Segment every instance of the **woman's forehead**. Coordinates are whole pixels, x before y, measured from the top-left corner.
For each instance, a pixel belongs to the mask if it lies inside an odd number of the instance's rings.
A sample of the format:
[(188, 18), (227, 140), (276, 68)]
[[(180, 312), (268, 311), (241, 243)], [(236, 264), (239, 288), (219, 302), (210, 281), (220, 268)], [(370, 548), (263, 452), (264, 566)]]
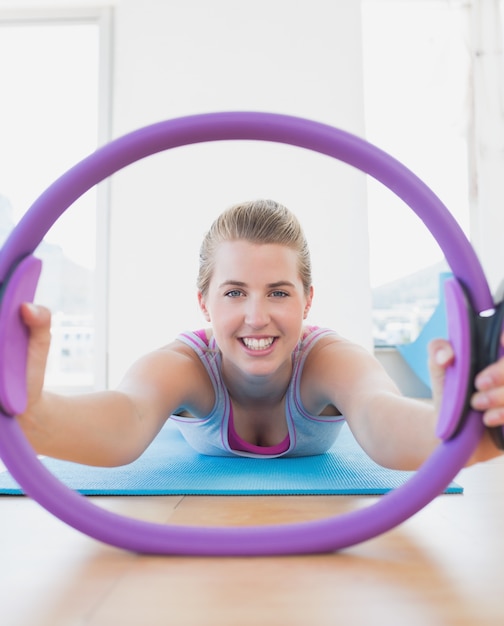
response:
[(271, 243), (256, 243), (243, 240), (223, 241), (217, 247), (215, 253), (215, 263), (232, 261), (235, 262), (240, 261), (244, 263), (267, 261), (275, 261), (278, 263), (289, 263), (293, 262), (297, 266), (298, 255), (293, 249), (283, 244)]
[(214, 276), (218, 275), (225, 280), (244, 280), (244, 277), (253, 276), (260, 274), (270, 278), (274, 282), (281, 280), (292, 280), (293, 276), (297, 278), (299, 273), (298, 260), (296, 252), (287, 246), (280, 244), (258, 244), (240, 240), (223, 242), (217, 247), (214, 262)]

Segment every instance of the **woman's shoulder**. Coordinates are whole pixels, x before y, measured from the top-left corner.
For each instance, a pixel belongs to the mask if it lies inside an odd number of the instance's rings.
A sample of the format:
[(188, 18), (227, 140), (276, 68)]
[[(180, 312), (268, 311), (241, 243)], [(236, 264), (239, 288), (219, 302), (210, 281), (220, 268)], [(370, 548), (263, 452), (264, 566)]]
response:
[(195, 367), (201, 369), (201, 355), (204, 351), (207, 340), (205, 337), (205, 331), (190, 331), (182, 333), (177, 336), (168, 343), (146, 354), (137, 361), (145, 367), (163, 370), (166, 368), (175, 368), (174, 372), (179, 369), (183, 372)]
[(366, 378), (366, 373), (375, 369), (372, 355), (363, 347), (333, 332), (328, 332), (317, 341), (307, 355), (301, 379), (301, 394), (305, 407), (317, 407), (328, 404), (335, 406), (341, 411), (340, 398), (346, 394), (354, 386), (356, 381)]
[(213, 387), (207, 371), (198, 355), (186, 345), (176, 339), (171, 342), (142, 356), (129, 367), (118, 386), (118, 390), (134, 397), (141, 398), (143, 403), (147, 397), (150, 404), (158, 414), (170, 414), (179, 410), (185, 409), (196, 415), (204, 415), (213, 407), (214, 397)]
[(197, 353), (187, 344), (182, 341), (178, 337), (167, 344), (146, 354), (137, 362), (151, 369), (156, 369), (161, 372), (168, 368), (172, 371), (179, 371), (187, 373), (191, 368), (201, 366)]
[(211, 329), (201, 329), (196, 331), (188, 331), (181, 333), (170, 343), (165, 346), (162, 350), (169, 358), (177, 359), (181, 362), (185, 361), (186, 368), (196, 368), (201, 373), (206, 372), (208, 376), (209, 369), (214, 369), (216, 350), (215, 343), (212, 341), (213, 337)]
[(330, 328), (310, 325), (305, 325), (302, 330), (300, 345), (304, 347), (319, 345), (326, 345), (342, 341), (343, 339), (337, 332)]
[(192, 348), (196, 347), (203, 348), (209, 348), (211, 344), (213, 336), (213, 332), (211, 328), (201, 328), (196, 330), (184, 331), (177, 336), (176, 341), (183, 344), (187, 345)]
[(330, 329), (318, 329), (317, 335), (311, 332), (305, 337), (303, 343), (308, 347), (304, 351), (306, 355), (306, 360), (304, 368), (306, 374), (312, 374), (315, 378), (328, 371), (329, 369), (333, 371), (340, 371), (345, 368), (357, 364), (362, 367), (369, 361), (373, 359), (372, 355), (362, 346), (340, 335), (336, 332)]

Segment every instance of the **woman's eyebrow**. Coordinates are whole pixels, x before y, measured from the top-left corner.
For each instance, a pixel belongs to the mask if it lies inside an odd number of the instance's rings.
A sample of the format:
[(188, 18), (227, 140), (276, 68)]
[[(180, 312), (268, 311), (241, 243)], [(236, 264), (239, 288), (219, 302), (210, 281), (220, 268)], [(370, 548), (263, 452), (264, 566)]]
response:
[(219, 289), (228, 286), (233, 286), (244, 287), (248, 284), (242, 281), (232, 280), (226, 280), (219, 285)]
[[(245, 287), (248, 285), (245, 282), (236, 280), (226, 280), (219, 285), (219, 288), (227, 287), (228, 286)], [(284, 286), (294, 287), (294, 285), (291, 281), (285, 280), (282, 280), (267, 284), (266, 287), (271, 288), (276, 288)]]
[(294, 285), (291, 281), (285, 280), (281, 280), (267, 285), (268, 288), (276, 288), (284, 286), (293, 287), (294, 287)]

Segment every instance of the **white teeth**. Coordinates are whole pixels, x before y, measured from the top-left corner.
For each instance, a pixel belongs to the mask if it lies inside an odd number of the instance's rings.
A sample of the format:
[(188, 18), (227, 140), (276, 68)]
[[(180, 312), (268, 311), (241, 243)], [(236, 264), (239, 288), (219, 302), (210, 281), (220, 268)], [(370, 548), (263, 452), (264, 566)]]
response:
[(274, 337), (257, 339), (244, 337), (243, 342), (248, 349), (255, 350), (263, 350), (269, 347), (273, 343)]

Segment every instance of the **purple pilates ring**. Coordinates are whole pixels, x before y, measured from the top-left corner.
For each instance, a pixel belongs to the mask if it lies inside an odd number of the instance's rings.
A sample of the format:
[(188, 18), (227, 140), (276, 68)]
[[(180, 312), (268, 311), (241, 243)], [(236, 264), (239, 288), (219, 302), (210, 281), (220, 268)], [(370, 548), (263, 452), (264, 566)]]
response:
[(338, 550), (372, 538), (400, 524), (444, 491), (475, 449), (484, 431), (480, 413), (457, 406), (455, 413), (450, 402), (443, 403), (438, 430), (444, 440), (408, 482), (379, 499), (375, 504), (337, 517), (302, 523), (253, 527), (192, 527), (154, 524), (121, 516), (104, 510), (62, 484), (39, 461), (12, 415), (22, 411), (25, 400), (25, 382), (21, 373), (26, 361), (27, 335), (19, 318), (19, 303), (32, 298), (39, 270), (31, 255), (52, 225), (71, 204), (90, 188), (126, 166), (152, 154), (188, 144), (225, 140), (255, 140), (289, 144), (327, 155), (344, 162), (374, 177), (405, 201), (418, 215), (438, 242), (453, 272), (455, 285), (449, 298), (459, 320), (454, 340), (456, 363), (447, 373), (456, 394), (464, 393), (470, 376), (471, 348), (465, 318), (465, 296), (476, 315), (495, 307), (486, 279), (473, 249), (451, 214), (427, 186), (395, 159), (365, 141), (338, 129), (308, 120), (275, 114), (246, 112), (228, 112), (184, 117), (151, 125), (126, 135), (102, 147), (61, 176), (38, 198), (13, 231), (0, 252), (0, 279), (3, 296), (0, 311), (0, 336), (15, 336), (13, 341), (0, 353), (0, 457), (25, 492), (61, 520), (93, 538), (120, 548), (142, 553), (193, 555), (267, 555), (314, 553)]

